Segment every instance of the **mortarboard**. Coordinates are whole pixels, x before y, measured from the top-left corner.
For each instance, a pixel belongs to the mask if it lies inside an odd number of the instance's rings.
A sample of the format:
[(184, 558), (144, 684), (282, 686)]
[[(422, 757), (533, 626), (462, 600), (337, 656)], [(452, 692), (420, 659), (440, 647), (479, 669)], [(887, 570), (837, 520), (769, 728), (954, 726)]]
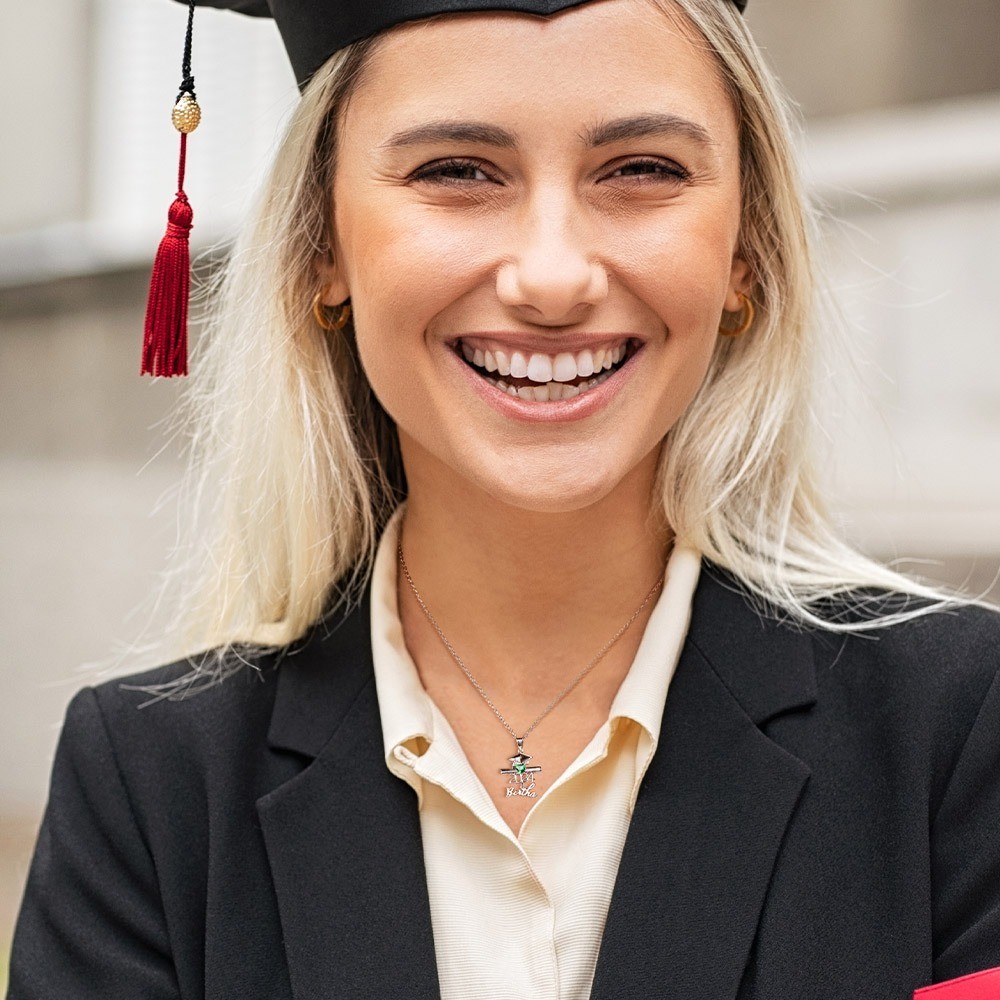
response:
[[(223, 8), (258, 17), (274, 18), (301, 90), (332, 53), (343, 47), (398, 24), (443, 13), (498, 11), (512, 11), (545, 16), (588, 2), (588, 0), (195, 0), (196, 5)], [(742, 12), (748, 0), (729, 0)]]
[[(183, 189), (187, 135), (199, 125), (201, 114), (195, 95), (191, 63), (194, 6), (211, 6), (258, 17), (274, 18), (301, 91), (332, 54), (348, 45), (402, 23), (445, 13), (510, 11), (546, 16), (583, 4), (590, 0), (179, 0), (188, 4), (188, 13), (181, 81), (172, 115), (173, 124), (181, 134), (177, 194), (168, 214), (168, 226), (154, 261), (147, 306), (141, 373), (166, 376), (187, 374), (187, 313), (190, 273), (188, 236), (192, 225), (192, 211)], [(748, 0), (719, 0), (734, 5), (742, 14)]]

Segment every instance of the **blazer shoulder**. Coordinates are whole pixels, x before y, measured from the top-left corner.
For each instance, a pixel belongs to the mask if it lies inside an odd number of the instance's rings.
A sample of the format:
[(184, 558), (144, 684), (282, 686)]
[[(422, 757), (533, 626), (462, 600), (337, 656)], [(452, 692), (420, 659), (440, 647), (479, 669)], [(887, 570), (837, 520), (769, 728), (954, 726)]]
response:
[[(756, 722), (765, 721), (772, 713), (767, 704), (789, 705), (813, 703), (816, 696), (845, 716), (899, 713), (901, 726), (960, 724), (978, 709), (1000, 669), (1000, 612), (966, 602), (932, 610), (927, 599), (904, 593), (871, 588), (846, 591), (813, 607), (819, 621), (806, 621), (756, 595), (750, 585), (731, 572), (705, 559), (694, 601), (688, 641), (707, 657)], [(877, 620), (900, 614), (910, 615), (890, 625), (875, 626)]]
[(930, 644), (933, 648), (943, 650), (948, 648), (975, 649), (993, 653), (996, 661), (1000, 661), (997, 655), (997, 642), (1000, 637), (1000, 611), (990, 607), (969, 603), (932, 611), (884, 629), (887, 636), (901, 644), (909, 643), (925, 648)]
[[(887, 673), (903, 683), (921, 683), (957, 687), (980, 700), (1000, 670), (1000, 612), (978, 605), (968, 604), (934, 610), (888, 626), (842, 635), (826, 632), (815, 632), (816, 646), (837, 652), (836, 661), (846, 656)], [(893, 596), (893, 609), (901, 607), (907, 598)]]
[(931, 769), (931, 802), (940, 802), (948, 780), (974, 731), (985, 733), (984, 740), (1000, 753), (1000, 613), (977, 605), (962, 605), (929, 612), (885, 627), (848, 634), (818, 631), (813, 634), (817, 683), (827, 702), (849, 718), (854, 729), (871, 729), (874, 738), (890, 742)]
[(189, 742), (202, 736), (216, 739), (230, 730), (231, 722), (240, 719), (245, 727), (255, 716), (268, 717), (273, 699), (277, 672), (282, 653), (221, 658), (218, 651), (212, 650), (150, 669), (114, 678), (92, 685), (91, 689), (109, 730), (124, 737), (137, 738), (144, 732), (151, 738), (171, 733), (174, 740)]

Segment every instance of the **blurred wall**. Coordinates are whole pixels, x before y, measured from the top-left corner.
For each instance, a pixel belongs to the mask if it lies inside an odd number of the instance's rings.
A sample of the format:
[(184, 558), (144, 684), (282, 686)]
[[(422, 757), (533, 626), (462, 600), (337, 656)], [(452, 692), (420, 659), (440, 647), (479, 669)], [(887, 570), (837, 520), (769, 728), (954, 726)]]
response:
[[(171, 411), (179, 386), (137, 378), (138, 354), (149, 262), (171, 194), (177, 141), (166, 123), (183, 33), (184, 7), (166, 0), (51, 0), (9, 11), (0, 45), (0, 81), (6, 94), (8, 152), (0, 161), (0, 590), (3, 762), (0, 772), (0, 953), (10, 930), (42, 804), (62, 712), (73, 691), (93, 677), (85, 664), (106, 658), (144, 624), (128, 614), (152, 587), (174, 535), (169, 491), (179, 471), (178, 447), (157, 426)], [(1000, 566), (1000, 326), (992, 298), (1000, 263), (1000, 2), (963, 0), (946, 5), (928, 0), (751, 0), (749, 17), (759, 40), (807, 117), (806, 146), (812, 189), (841, 221), (828, 223), (836, 295), (854, 328), (851, 350), (819, 373), (830, 417), (829, 469), (846, 528), (864, 547), (883, 556), (933, 557), (925, 573), (983, 590)], [(229, 232), (296, 92), (271, 26), (200, 9), (194, 57), (206, 122), (191, 144), (201, 162), (189, 188), (196, 211), (196, 249), (206, 249)]]
[(0, 92), (19, 97), (5, 102), (7, 142), (4, 155), (0, 159), (0, 232), (39, 228), (81, 218), (86, 210), (87, 164), (91, 149), (90, 62), (94, 6), (91, 0), (48, 0), (43, 4), (18, 4), (16, 11), (6, 11), (5, 29), (0, 40)]
[(956, 0), (950, 4), (933, 0), (751, 0), (747, 11), (755, 36), (779, 71), (788, 91), (809, 117), (837, 115), (901, 105), (928, 102), (1000, 90), (1000, 5), (994, 0)]

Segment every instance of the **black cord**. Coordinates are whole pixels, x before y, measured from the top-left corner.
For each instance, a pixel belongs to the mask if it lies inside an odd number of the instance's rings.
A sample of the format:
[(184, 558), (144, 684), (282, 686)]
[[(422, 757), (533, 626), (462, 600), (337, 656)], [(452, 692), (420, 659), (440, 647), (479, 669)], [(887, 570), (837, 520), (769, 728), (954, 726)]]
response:
[(194, 88), (194, 78), (191, 71), (191, 59), (193, 28), (193, 21), (195, 6), (195, 0), (188, 0), (188, 16), (182, 70), (183, 75), (178, 94), (178, 99), (186, 93), (190, 94), (192, 98), (196, 99)]

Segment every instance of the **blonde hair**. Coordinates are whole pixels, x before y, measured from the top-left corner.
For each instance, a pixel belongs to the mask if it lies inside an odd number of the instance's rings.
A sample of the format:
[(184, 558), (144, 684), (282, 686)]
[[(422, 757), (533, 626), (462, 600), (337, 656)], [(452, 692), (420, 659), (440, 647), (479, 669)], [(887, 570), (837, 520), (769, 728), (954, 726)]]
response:
[[(192, 445), (186, 492), (190, 538), (166, 584), (180, 592), (172, 636), (177, 656), (207, 650), (186, 677), (163, 687), (172, 697), (215, 683), (263, 650), (291, 644), (321, 618), (358, 602), (369, 579), (379, 536), (406, 489), (394, 423), (377, 401), (361, 369), (350, 326), (332, 338), (316, 325), (309, 307), (318, 288), (315, 260), (329, 251), (338, 120), (379, 36), (336, 52), (307, 85), (265, 182), (256, 212), (248, 221), (215, 292), (182, 412)], [(763, 606), (802, 624), (848, 632), (884, 626), (955, 603), (956, 599), (892, 571), (857, 552), (837, 536), (809, 463), (815, 294), (811, 244), (814, 224), (798, 179), (786, 102), (735, 7), (719, 0), (647, 0), (669, 17), (680, 17), (695, 27), (716, 59), (737, 110), (741, 134), (743, 211), (741, 254), (751, 267), (756, 318), (752, 331), (739, 338), (719, 337), (707, 376), (693, 402), (665, 438), (652, 505), (679, 537), (735, 576)], [(830, 614), (830, 599), (848, 593), (851, 615)]]

